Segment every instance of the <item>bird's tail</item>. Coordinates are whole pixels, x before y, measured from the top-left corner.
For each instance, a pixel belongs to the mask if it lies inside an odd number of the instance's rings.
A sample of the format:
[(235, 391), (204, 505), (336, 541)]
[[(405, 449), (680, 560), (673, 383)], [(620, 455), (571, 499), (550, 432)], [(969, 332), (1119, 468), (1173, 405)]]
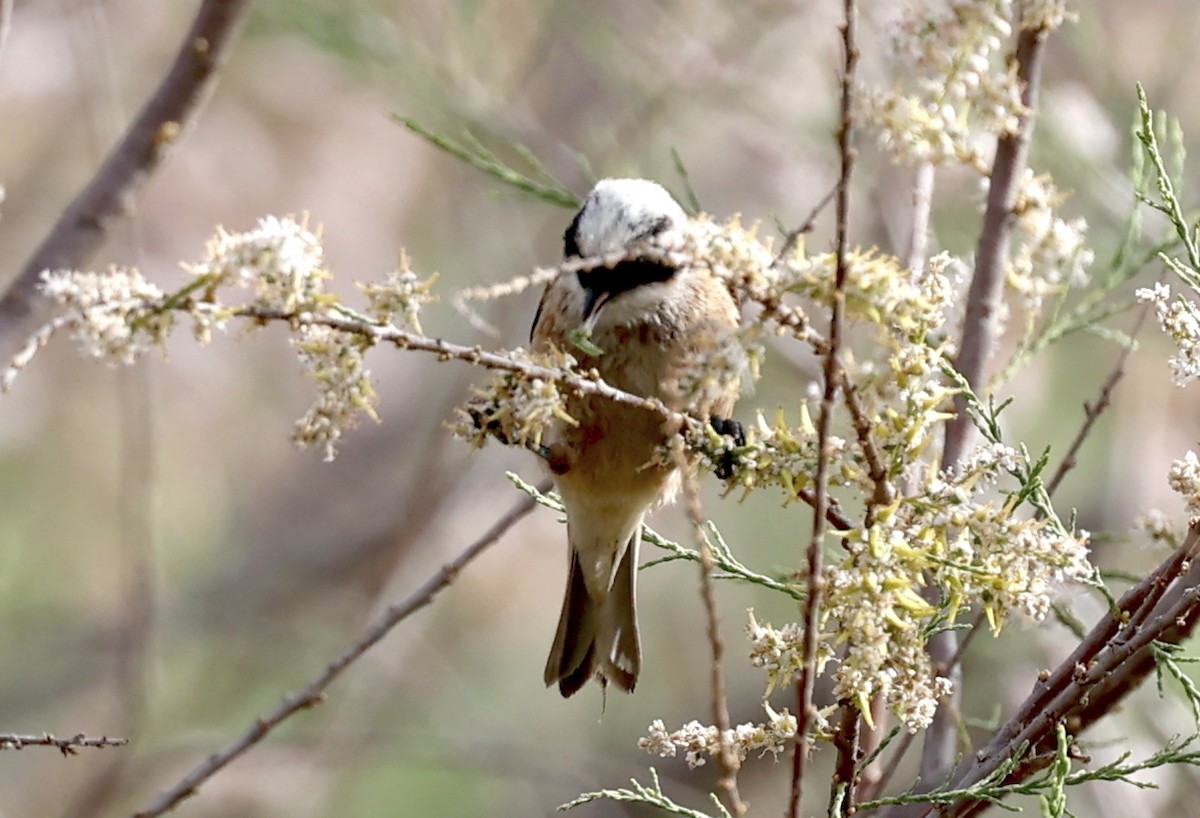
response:
[(599, 675), (603, 684), (610, 682), (623, 691), (632, 692), (640, 671), (641, 654), (636, 611), (636, 578), (641, 525), (635, 530), (617, 568), (608, 594), (598, 602), (587, 590), (578, 553), (572, 550), (566, 593), (553, 645), (544, 672), (546, 686), (557, 683), (562, 696), (568, 697), (579, 691), (593, 675)]

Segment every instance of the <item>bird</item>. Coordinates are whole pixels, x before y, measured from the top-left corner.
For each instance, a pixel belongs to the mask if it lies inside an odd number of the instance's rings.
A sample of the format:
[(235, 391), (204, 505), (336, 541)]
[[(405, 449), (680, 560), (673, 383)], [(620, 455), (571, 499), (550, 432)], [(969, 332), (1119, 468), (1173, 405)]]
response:
[[(712, 417), (719, 432), (729, 428), (728, 416), (739, 394), (744, 355), (737, 337), (741, 312), (732, 291), (707, 266), (678, 261), (690, 222), (688, 215), (664, 187), (646, 179), (602, 179), (590, 192), (564, 234), (564, 264), (543, 292), (530, 333), (534, 351), (570, 351), (582, 372), (594, 369), (605, 382), (625, 392), (662, 401), (670, 409), (703, 418)], [(642, 657), (636, 608), (638, 552), (644, 518), (653, 507), (673, 501), (681, 483), (677, 468), (657, 455), (671, 433), (662, 414), (594, 394), (567, 396), (564, 409), (574, 422), (556, 421), (543, 437), (542, 458), (566, 512), (569, 559), (565, 596), (543, 680), (569, 698), (592, 679), (630, 693), (639, 679)], [(714, 377), (696, 377), (711, 369)]]

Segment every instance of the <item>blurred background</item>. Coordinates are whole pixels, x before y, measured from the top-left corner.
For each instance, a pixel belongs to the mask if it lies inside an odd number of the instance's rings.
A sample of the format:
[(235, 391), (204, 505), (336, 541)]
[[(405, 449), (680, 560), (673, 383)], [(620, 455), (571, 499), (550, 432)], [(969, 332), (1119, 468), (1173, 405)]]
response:
[[(52, 344), (0, 402), (0, 669), (0, 732), (128, 735), (130, 747), (65, 757), (47, 748), (0, 754), (0, 817), (129, 814), (313, 676), (389, 604), (411, 593), (518, 499), (504, 471), (540, 477), (529, 457), (494, 445), (474, 455), (443, 428), (481, 371), (381, 348), (371, 355), (383, 423), (362, 423), (331, 465), (288, 441), (313, 392), (279, 330), (197, 346), (182, 332), (168, 352), (124, 371), (81, 359), (65, 341)], [(307, 214), (323, 231), (335, 289), (355, 298), (352, 281), (382, 277), (405, 247), (419, 273), (440, 272), (440, 291), (506, 279), (557, 260), (570, 213), (518, 195), (434, 149), (389, 118), (398, 113), (455, 136), (466, 128), (505, 157), (521, 142), (581, 196), (595, 176), (643, 175), (683, 190), (670, 151), (678, 150), (705, 210), (795, 227), (834, 182), (839, 2), (758, 2), (258, 0), (206, 109), (94, 265), (133, 264), (166, 289), (185, 280), (178, 262), (199, 259), (215, 225), (247, 230), (262, 214)], [(565, 578), (565, 532), (554, 514), (539, 509), (520, 523), (427, 608), (409, 619), (335, 685), (323, 707), (298, 716), (178, 809), (180, 816), (529, 816), (657, 767), (675, 800), (704, 809), (714, 772), (644, 755), (635, 745), (651, 719), (708, 721), (707, 655), (696, 567), (678, 562), (643, 573), (640, 589), (646, 663), (636, 696), (586, 692), (566, 702), (540, 684)], [(165, 71), (198, 3), (121, 0), (32, 0), (18, 4), (0, 68), (1, 275), (11, 277), (91, 174)], [(1032, 163), (1074, 194), (1063, 210), (1089, 219), (1097, 273), (1105, 271), (1132, 200), (1127, 173), (1137, 80), (1200, 141), (1200, 57), (1194, 45), (1200, 6), (1185, 0), (1096, 0), (1050, 45)], [(1167, 491), (1166, 468), (1200, 436), (1198, 396), (1170, 386), (1164, 345), (1148, 325), (1124, 381), (1057, 500), (1097, 537), (1102, 565), (1142, 571), (1163, 555), (1125, 535), (1139, 511), (1157, 505), (1182, 523), (1183, 508)], [(1109, 341), (1080, 335), (1024, 371), (1007, 393), (1019, 398), (1006, 415), (1012, 438), (1062, 453), (1120, 351)], [(1059, 661), (1071, 641), (1062, 627), (1012, 622), (1000, 639), (976, 639), (966, 662), (966, 712), (985, 726), (1028, 691), (1037, 669)], [(739, 505), (711, 489), (706, 508), (746, 564), (771, 572), (797, 565), (811, 522), (767, 491)], [(863, 140), (852, 200), (852, 240), (902, 252), (911, 178)], [(760, 720), (763, 678), (744, 661), (746, 607), (779, 624), (797, 616), (791, 603), (726, 584), (720, 588), (734, 722)], [(1185, 707), (1147, 692), (1090, 736), (1097, 759), (1127, 748), (1142, 756), (1191, 725)], [(1078, 815), (1184, 814), (1200, 791), (1194, 772), (1162, 769), (1153, 794), (1114, 784), (1075, 794)], [(502, 348), (524, 343), (537, 292), (484, 305), (499, 336), (480, 335), (442, 302), (422, 315), (429, 334)], [(979, 230), (979, 180), (950, 172), (937, 179), (934, 247), (969, 254)], [(796, 405), (816, 369), (783, 347), (772, 351), (763, 384), (738, 412)], [(780, 815), (788, 790), (788, 764), (751, 759), (741, 782), (754, 814)], [(862, 78), (883, 82), (889, 29), (900, 4), (862, 2)], [(818, 760), (808, 812), (823, 812), (827, 786)], [(666, 535), (688, 536), (678, 510), (654, 516)], [(808, 246), (831, 247), (832, 214), (824, 214)], [(588, 815), (645, 815), (616, 803), (581, 808)]]

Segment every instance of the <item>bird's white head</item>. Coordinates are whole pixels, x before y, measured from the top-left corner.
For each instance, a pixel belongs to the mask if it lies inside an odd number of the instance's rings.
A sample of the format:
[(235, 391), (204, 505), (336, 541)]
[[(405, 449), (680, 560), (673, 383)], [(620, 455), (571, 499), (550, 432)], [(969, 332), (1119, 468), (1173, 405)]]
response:
[[(666, 292), (662, 289), (678, 272), (673, 264), (638, 253), (643, 249), (672, 250), (681, 246), (688, 216), (666, 189), (654, 182), (642, 179), (605, 179), (596, 184), (564, 235), (564, 256), (590, 258), (632, 254), (614, 265), (579, 270), (577, 276), (582, 298), (581, 319), (590, 330), (602, 322), (620, 324), (639, 319), (661, 305)], [(614, 300), (618, 303), (608, 309), (603, 308)]]
[(650, 242), (665, 249), (672, 247), (678, 231), (687, 223), (687, 215), (667, 190), (657, 183), (643, 179), (603, 179), (596, 184), (564, 235), (565, 256), (595, 257), (623, 252), (639, 242)]

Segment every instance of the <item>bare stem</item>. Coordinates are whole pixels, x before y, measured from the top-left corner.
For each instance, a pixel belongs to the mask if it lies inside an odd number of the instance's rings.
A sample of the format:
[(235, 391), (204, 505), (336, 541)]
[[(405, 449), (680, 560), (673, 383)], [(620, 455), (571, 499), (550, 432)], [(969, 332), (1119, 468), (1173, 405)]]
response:
[(89, 737), (81, 733), (68, 738), (59, 737), (46, 733), (39, 735), (31, 735), (7, 733), (0, 735), (0, 750), (19, 750), (32, 746), (49, 746), (56, 747), (66, 756), (74, 755), (82, 748), (103, 748), (128, 745), (128, 739), (104, 736), (98, 737)]
[[(133, 818), (151, 818), (165, 814), (196, 793), (200, 786), (251, 748), (260, 743), (276, 728), (291, 716), (321, 703), (326, 689), (357, 660), (412, 614), (430, 604), (436, 595), (454, 582), (463, 569), (535, 507), (535, 501), (528, 494), (523, 496), (477, 540), (444, 566), (406, 599), (391, 606), (353, 643), (338, 657), (331, 662), (299, 692), (286, 696), (271, 713), (259, 718), (236, 740), (216, 751), (170, 788), (162, 793), (150, 806), (136, 814)], [(548, 481), (538, 488), (544, 493), (550, 487)]]
[(721, 770), (718, 787), (724, 794), (732, 815), (739, 818), (747, 813), (748, 808), (741, 798), (737, 781), (740, 761), (731, 743), (731, 720), (728, 709), (727, 693), (723, 671), (724, 642), (720, 630), (720, 619), (717, 611), (714, 579), (715, 565), (708, 539), (704, 531), (704, 521), (699, 492), (694, 471), (689, 465), (679, 437), (675, 436), (674, 458), (677, 466), (684, 475), (683, 488), (685, 493), (687, 513), (694, 533), (700, 558), (701, 594), (706, 616), (706, 634), (710, 647), (710, 709), (714, 725), (718, 731), (720, 745), (718, 759)]
[(1131, 343), (1123, 349), (1094, 403), (1084, 403), (1085, 416), (1084, 421), (1046, 488), (1048, 495), (1053, 496), (1064, 478), (1077, 463), (1077, 455), (1097, 421), (1111, 403), (1112, 393), (1124, 374), (1124, 367), (1133, 348), (1132, 339), (1137, 336), (1148, 312), (1148, 306), (1142, 310), (1131, 333)]
[[(370, 339), (376, 343), (388, 343), (398, 348), (434, 354), (442, 360), (458, 360), (488, 369), (518, 373), (526, 377), (552, 380), (585, 395), (598, 395), (613, 401), (657, 413), (671, 426), (705, 432), (708, 421), (669, 409), (661, 400), (638, 395), (615, 388), (604, 381), (514, 359), (502, 352), (490, 352), (477, 345), (470, 347), (407, 331), (391, 325), (377, 324), (358, 318), (295, 312), (244, 305), (232, 311), (230, 315), (262, 322), (273, 321), (314, 326), (323, 326)], [(50, 334), (64, 326), (60, 319), (27, 343), (24, 355), (10, 366), (10, 370), (24, 368), (31, 356), (47, 344)], [(848, 530), (853, 527), (851, 520), (833, 499), (827, 497), (823, 514), (828, 524), (838, 530)], [(811, 507), (815, 507), (816, 493), (809, 489), (800, 489), (796, 496)], [(186, 312), (191, 306), (187, 299), (168, 304), (171, 309)]]
[(836, 758), (831, 785), (831, 804), (836, 805), (836, 810), (830, 810), (831, 815), (852, 815), (855, 810), (855, 804), (858, 799), (858, 763), (861, 751), (860, 745), (861, 735), (861, 716), (856, 706), (849, 702), (843, 702), (841, 709), (841, 721), (832, 739), (836, 750)]
[(775, 264), (777, 264), (789, 255), (795, 248), (800, 237), (814, 230), (816, 219), (825, 208), (833, 201), (838, 189), (838, 184), (836, 183), (814, 206), (805, 220), (801, 225), (786, 234), (784, 243), (775, 258)]
[[(828, 506), (828, 442), (835, 401), (841, 381), (840, 345), (842, 340), (845, 286), (848, 269), (848, 234), (850, 181), (854, 163), (852, 101), (854, 74), (859, 54), (855, 41), (857, 14), (855, 0), (844, 0), (844, 20), (841, 28), (844, 61), (841, 82), (841, 116), (837, 139), (840, 162), (840, 174), (835, 194), (837, 267), (830, 307), (831, 311), (829, 335), (823, 370), (824, 387), (817, 426), (818, 458), (815, 477), (813, 526), (807, 549), (807, 595), (803, 605), (804, 634), (802, 667), (797, 684), (797, 729), (793, 752), (792, 780), (788, 815), (792, 818), (798, 817), (803, 793), (808, 727), (814, 716), (813, 693), (817, 671), (817, 648), (820, 608), (824, 591), (823, 572), (823, 547), (826, 530), (826, 510)], [(852, 804), (843, 797), (839, 802), (844, 810), (852, 810)]]
[(69, 206), (0, 299), (0, 358), (10, 358), (35, 328), (45, 323), (50, 306), (38, 293), (39, 276), (46, 269), (80, 268), (101, 245), (112, 223), (130, 213), (136, 195), (161, 164), (173, 143), (198, 113), (215, 82), (218, 67), (250, 0), (204, 0), (166, 76), (88, 185)]

